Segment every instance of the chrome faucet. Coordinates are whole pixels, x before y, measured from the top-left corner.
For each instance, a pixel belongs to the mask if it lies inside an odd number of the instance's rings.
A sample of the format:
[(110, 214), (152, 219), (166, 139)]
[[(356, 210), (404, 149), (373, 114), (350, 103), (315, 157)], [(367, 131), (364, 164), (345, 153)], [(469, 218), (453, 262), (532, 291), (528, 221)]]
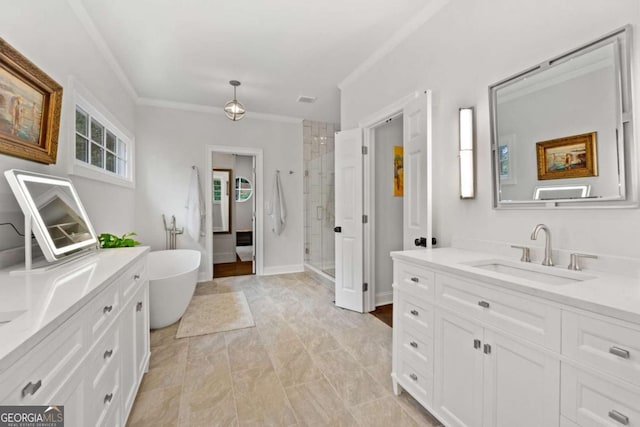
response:
[(546, 225), (542, 224), (535, 225), (536, 226), (531, 234), (531, 240), (536, 240), (539, 232), (541, 230), (545, 231), (546, 240), (545, 241), (545, 253), (544, 258), (541, 265), (548, 266), (553, 266), (552, 253), (551, 234), (549, 229)]

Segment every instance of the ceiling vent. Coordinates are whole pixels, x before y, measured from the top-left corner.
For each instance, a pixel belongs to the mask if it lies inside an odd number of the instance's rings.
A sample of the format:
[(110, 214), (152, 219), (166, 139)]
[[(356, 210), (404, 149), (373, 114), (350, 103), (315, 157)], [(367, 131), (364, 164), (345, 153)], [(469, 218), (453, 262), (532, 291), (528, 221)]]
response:
[(314, 103), (317, 99), (316, 97), (308, 96), (299, 96), (297, 100), (297, 102), (302, 103)]

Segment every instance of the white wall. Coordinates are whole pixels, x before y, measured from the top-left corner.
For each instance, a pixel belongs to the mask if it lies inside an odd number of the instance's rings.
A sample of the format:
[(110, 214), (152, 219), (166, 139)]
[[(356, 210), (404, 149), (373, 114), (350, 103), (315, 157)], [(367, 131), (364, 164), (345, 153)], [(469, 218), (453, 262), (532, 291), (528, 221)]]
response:
[[(201, 172), (201, 177), (209, 177), (207, 147), (213, 145), (261, 148), (264, 154), (264, 176), (256, 179), (263, 185), (265, 202), (269, 201), (272, 193), (273, 177), (277, 168), (283, 171), (294, 170), (294, 175), (281, 174), (288, 214), (286, 228), (280, 236), (275, 236), (271, 229), (271, 222), (265, 207), (264, 229), (256, 238), (264, 237), (264, 260), (265, 274), (283, 271), (301, 271), (303, 262), (302, 145), (302, 122), (289, 123), (246, 118), (238, 122), (232, 122), (222, 115), (203, 112), (186, 111), (157, 107), (140, 106), (137, 110), (136, 122), (137, 150), (136, 228), (142, 240), (149, 242), (153, 249), (164, 248), (164, 233), (160, 216), (163, 212), (176, 215), (178, 227), (184, 226), (186, 194), (192, 165), (196, 165)], [(178, 237), (178, 247), (199, 247), (186, 234)]]
[(403, 146), (403, 131), (402, 118), (397, 118), (375, 129), (374, 143), (375, 169), (375, 253), (374, 257), (376, 305), (391, 303), (393, 298), (392, 286), (393, 280), (393, 265), (390, 255), (391, 251), (403, 250), (403, 197), (393, 197), (394, 185), (394, 146)]
[[(640, 101), (637, 77), (640, 51), (640, 3), (636, 0), (564, 0), (513, 1), (509, 0), (451, 0), (439, 13), (352, 84), (342, 89), (341, 104), (342, 129), (355, 128), (359, 120), (417, 89), (433, 89), (434, 193), (434, 233), (442, 247), (451, 244), (454, 235), (499, 241), (544, 244), (529, 241), (529, 235), (535, 224), (542, 222), (550, 226), (556, 247), (581, 251), (640, 257), (637, 243), (640, 239), (640, 209), (597, 210), (593, 209), (501, 211), (492, 209), (491, 192), (491, 161), (488, 100), (488, 86), (542, 61), (588, 42), (626, 24), (634, 24), (634, 70), (631, 77), (636, 79), (634, 99), (636, 110)], [(460, 201), (458, 194), (457, 143), (457, 112), (459, 107), (475, 105), (477, 117), (477, 199)], [(636, 137), (640, 127), (640, 114), (635, 114)]]
[[(69, 78), (72, 75), (86, 88), (131, 132), (135, 131), (135, 104), (102, 56), (65, 0), (49, 0), (34, 2), (3, 2), (0, 18), (1, 37), (64, 87), (63, 104), (57, 161), (56, 165), (48, 166), (0, 154), (0, 171), (15, 168), (67, 177), (67, 160), (72, 144), (67, 135), (74, 122), (72, 105), (70, 105)], [(71, 176), (97, 233), (110, 232), (119, 234), (134, 230), (134, 190), (107, 184), (79, 177)], [(0, 222), (14, 221), (22, 231), (23, 215), (3, 175), (0, 179)], [(9, 227), (3, 226), (0, 230), (0, 250), (22, 245), (22, 241)]]

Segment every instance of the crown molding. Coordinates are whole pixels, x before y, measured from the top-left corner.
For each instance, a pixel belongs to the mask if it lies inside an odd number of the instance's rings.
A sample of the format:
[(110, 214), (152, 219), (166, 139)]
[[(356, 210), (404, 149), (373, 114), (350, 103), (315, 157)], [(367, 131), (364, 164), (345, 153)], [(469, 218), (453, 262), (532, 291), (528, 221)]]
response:
[(98, 48), (98, 50), (124, 87), (129, 96), (136, 102), (138, 98), (138, 95), (133, 85), (127, 76), (123, 69), (99, 31), (88, 13), (81, 0), (67, 0), (69, 5), (87, 32), (89, 36)]
[[(223, 108), (197, 104), (178, 102), (159, 99), (138, 97), (137, 102), (138, 106), (146, 106), (170, 109), (193, 112), (225, 116)], [(286, 123), (302, 123), (303, 119), (290, 116), (261, 113), (248, 111), (246, 114), (245, 119), (250, 119), (270, 121)]]
[(337, 85), (341, 91), (354, 82), (375, 65), (380, 60), (387, 55), (412, 34), (422, 26), (439, 11), (448, 4), (450, 0), (433, 0), (413, 18), (397, 31), (369, 57), (357, 67), (344, 79)]

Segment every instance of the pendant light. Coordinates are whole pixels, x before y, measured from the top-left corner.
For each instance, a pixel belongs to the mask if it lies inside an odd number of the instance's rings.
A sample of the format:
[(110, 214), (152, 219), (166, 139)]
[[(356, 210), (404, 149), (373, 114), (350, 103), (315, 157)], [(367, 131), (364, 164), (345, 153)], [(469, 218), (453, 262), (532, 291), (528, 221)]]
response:
[(228, 83), (233, 86), (234, 90), (234, 98), (230, 101), (225, 104), (224, 109), (226, 115), (229, 119), (233, 121), (237, 121), (243, 118), (246, 112), (245, 108), (236, 98), (236, 88), (242, 84), (236, 80), (232, 80)]

